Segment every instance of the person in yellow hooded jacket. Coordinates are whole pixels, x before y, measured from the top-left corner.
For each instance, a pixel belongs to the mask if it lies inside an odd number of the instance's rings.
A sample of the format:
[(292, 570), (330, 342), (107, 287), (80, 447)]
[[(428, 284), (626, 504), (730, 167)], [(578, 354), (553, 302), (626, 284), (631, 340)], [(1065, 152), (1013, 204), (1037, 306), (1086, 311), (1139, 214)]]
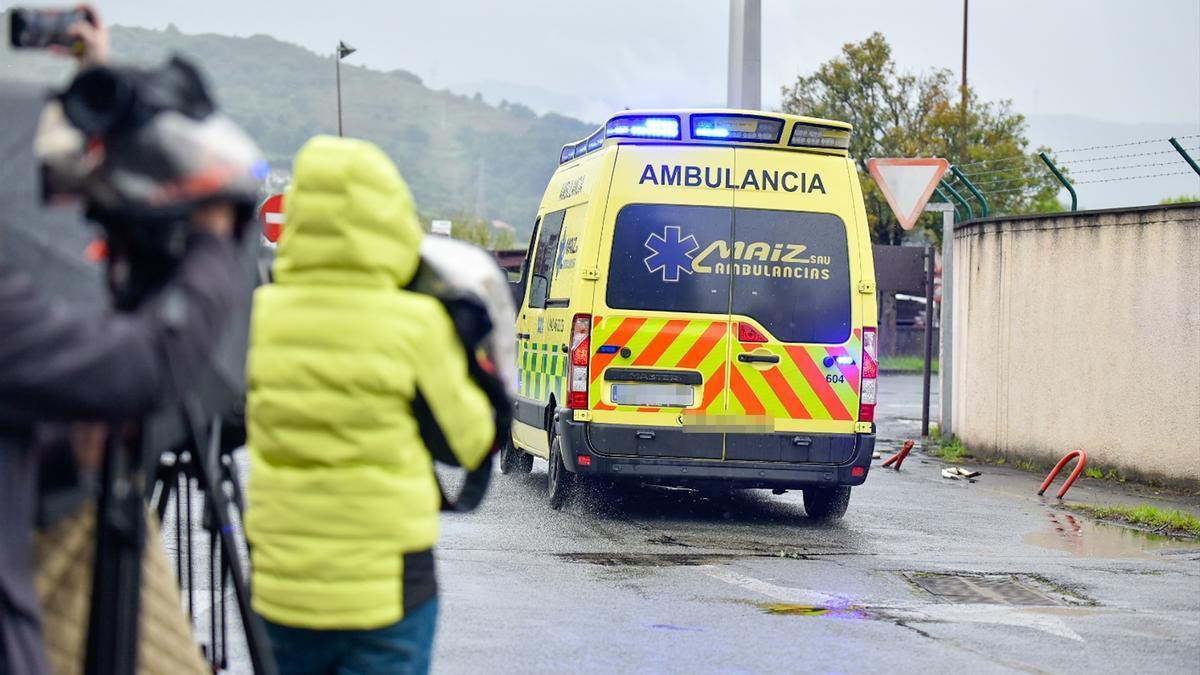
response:
[(449, 448), (464, 468), (478, 467), (493, 447), (495, 432), (490, 401), (468, 376), (468, 356), (444, 307), (433, 297), (405, 290), (417, 271), (422, 232), (410, 192), (393, 163), (380, 149), (364, 141), (320, 136), (309, 141), (296, 156), (292, 186), (285, 196), (286, 224), (276, 254), (273, 283), (255, 292), (248, 368), (247, 426), (250, 469), (246, 530), (252, 549), (253, 608), (265, 621), (281, 673), (428, 672), (437, 610), (433, 549), (437, 539), (440, 498), (430, 454), (421, 437), (414, 408), (431, 412)]

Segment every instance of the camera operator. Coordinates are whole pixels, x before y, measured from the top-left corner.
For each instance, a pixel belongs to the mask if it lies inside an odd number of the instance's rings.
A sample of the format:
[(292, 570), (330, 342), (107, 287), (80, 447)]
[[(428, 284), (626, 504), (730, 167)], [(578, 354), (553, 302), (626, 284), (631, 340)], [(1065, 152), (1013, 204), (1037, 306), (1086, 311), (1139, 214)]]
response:
[[(0, 673), (41, 674), (50, 672), (42, 642), (32, 554), (32, 539), (38, 495), (38, 465), (42, 454), (35, 440), (39, 426), (48, 423), (87, 423), (94, 433), (80, 435), (103, 439), (102, 426), (147, 415), (186, 389), (207, 365), (234, 303), (241, 270), (234, 239), (242, 214), (232, 201), (216, 197), (197, 204), (185, 221), (186, 243), (167, 279), (129, 313), (71, 311), (39, 294), (30, 282), (0, 262), (0, 420)], [(107, 32), (91, 10), (91, 20), (70, 27), (82, 48), (74, 50), (83, 70), (104, 63), (108, 53)]]

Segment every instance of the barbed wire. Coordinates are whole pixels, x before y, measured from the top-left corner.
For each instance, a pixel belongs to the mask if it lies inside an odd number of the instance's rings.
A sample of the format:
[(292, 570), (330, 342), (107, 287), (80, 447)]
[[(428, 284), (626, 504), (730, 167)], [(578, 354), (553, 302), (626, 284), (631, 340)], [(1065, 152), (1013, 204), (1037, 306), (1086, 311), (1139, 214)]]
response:
[(1034, 192), (1038, 191), (1032, 186), (1022, 186), (1024, 187), (1013, 188), (1002, 190), (988, 192), (986, 196), (991, 196), (1015, 193), (1016, 192)]
[(1075, 185), (1102, 183), (1131, 180), (1191, 174), (1195, 173), (1192, 171), (1179, 171), (1177, 172), (1171, 172), (1134, 176), (1125, 176), (1112, 178), (1081, 181), (1073, 183)]
[(989, 164), (993, 164), (1010, 163), (1017, 160), (1025, 160), (1029, 157), (1025, 155), (1014, 155), (1002, 158), (998, 158), (985, 160), (980, 160), (956, 165), (959, 169), (964, 169), (968, 167)]
[[(1012, 168), (1005, 168), (1003, 169), (995, 169), (967, 174), (968, 178), (974, 180), (974, 177), (991, 175), (999, 173), (1005, 173), (1015, 170)], [(1032, 157), (1027, 157), (1024, 159), (1032, 160)]]
[[(1122, 147), (1128, 147), (1153, 143), (1164, 142), (1168, 142), (1168, 138), (1154, 138), (1145, 140), (1114, 144), (1092, 146), (1080, 148), (1071, 148), (1060, 150), (1056, 150), (1054, 154), (1065, 154)], [(1182, 136), (1175, 136), (1176, 140), (1180, 140), (1200, 137), (1200, 133)]]
[(1117, 166), (1083, 170), (1070, 172), (1074, 175), (1080, 175), (1092, 173), (1097, 173), (1142, 168), (1161, 166), (1169, 166), (1178, 165), (1183, 162), (1182, 157), (1178, 160), (1169, 162), (1163, 162), (1139, 164)]
[[(1087, 158), (1073, 160), (1069, 161), (1071, 165), (1088, 163), (1107, 160), (1122, 159), (1151, 156), (1169, 154), (1178, 154), (1176, 150), (1172, 149), (1159, 151), (1135, 153)], [(1188, 152), (1196, 152), (1200, 151), (1200, 146), (1193, 148), (1184, 148)]]
[[(1135, 146), (1161, 142), (1169, 142), (1169, 138), (1157, 138), (1123, 143), (1054, 150), (1047, 154), (1053, 156), (1078, 153), (1096, 150)], [(989, 165), (1001, 165), (1030, 159), (1033, 155), (1014, 155), (999, 158), (980, 160), (958, 164), (959, 169), (963, 169), (974, 166)], [(1097, 161), (1104, 159), (1124, 158), (1157, 154), (1164, 154), (1176, 152), (1173, 149), (1146, 153), (1136, 153), (1104, 157), (1073, 160), (1073, 163), (1079, 163)], [(1196, 138), (1200, 138), (1200, 133), (1173, 137), (1178, 141)], [(1190, 152), (1195, 150), (1184, 148)], [(981, 171), (975, 175), (982, 175)]]

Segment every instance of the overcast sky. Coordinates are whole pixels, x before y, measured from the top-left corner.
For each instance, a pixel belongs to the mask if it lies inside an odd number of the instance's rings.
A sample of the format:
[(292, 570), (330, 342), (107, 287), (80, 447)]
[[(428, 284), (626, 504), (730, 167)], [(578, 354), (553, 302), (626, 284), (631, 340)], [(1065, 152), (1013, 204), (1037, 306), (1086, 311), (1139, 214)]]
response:
[[(437, 0), (433, 2), (366, 0), (108, 0), (96, 4), (110, 23), (161, 28), (172, 22), (183, 31), (247, 35), (263, 33), (329, 53), (340, 38), (361, 49), (351, 61), (381, 69), (405, 68), (441, 89), (511, 91), (514, 97), (596, 122), (617, 108), (717, 104), (725, 102), (729, 0)], [(1075, 114), (1115, 122), (1200, 124), (1200, 2), (1193, 0), (978, 0), (971, 4), (969, 70), (970, 83), (987, 99), (1010, 98), (1026, 114)], [(763, 0), (763, 100), (767, 108), (779, 104), (779, 87), (838, 53), (841, 45), (879, 31), (887, 35), (902, 69), (950, 68), (958, 73), (961, 57), (962, 0)]]

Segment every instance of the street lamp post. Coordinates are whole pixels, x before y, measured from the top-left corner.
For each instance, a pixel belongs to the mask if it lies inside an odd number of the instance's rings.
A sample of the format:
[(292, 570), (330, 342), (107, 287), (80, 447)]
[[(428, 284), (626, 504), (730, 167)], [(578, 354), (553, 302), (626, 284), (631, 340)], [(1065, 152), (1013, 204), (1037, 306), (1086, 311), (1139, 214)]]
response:
[(335, 58), (337, 78), (337, 101), (338, 131), (339, 137), (343, 136), (342, 107), (341, 96), (340, 73), (340, 63), (342, 59), (356, 51), (356, 49), (348, 45), (343, 41), (339, 41), (337, 47)]

